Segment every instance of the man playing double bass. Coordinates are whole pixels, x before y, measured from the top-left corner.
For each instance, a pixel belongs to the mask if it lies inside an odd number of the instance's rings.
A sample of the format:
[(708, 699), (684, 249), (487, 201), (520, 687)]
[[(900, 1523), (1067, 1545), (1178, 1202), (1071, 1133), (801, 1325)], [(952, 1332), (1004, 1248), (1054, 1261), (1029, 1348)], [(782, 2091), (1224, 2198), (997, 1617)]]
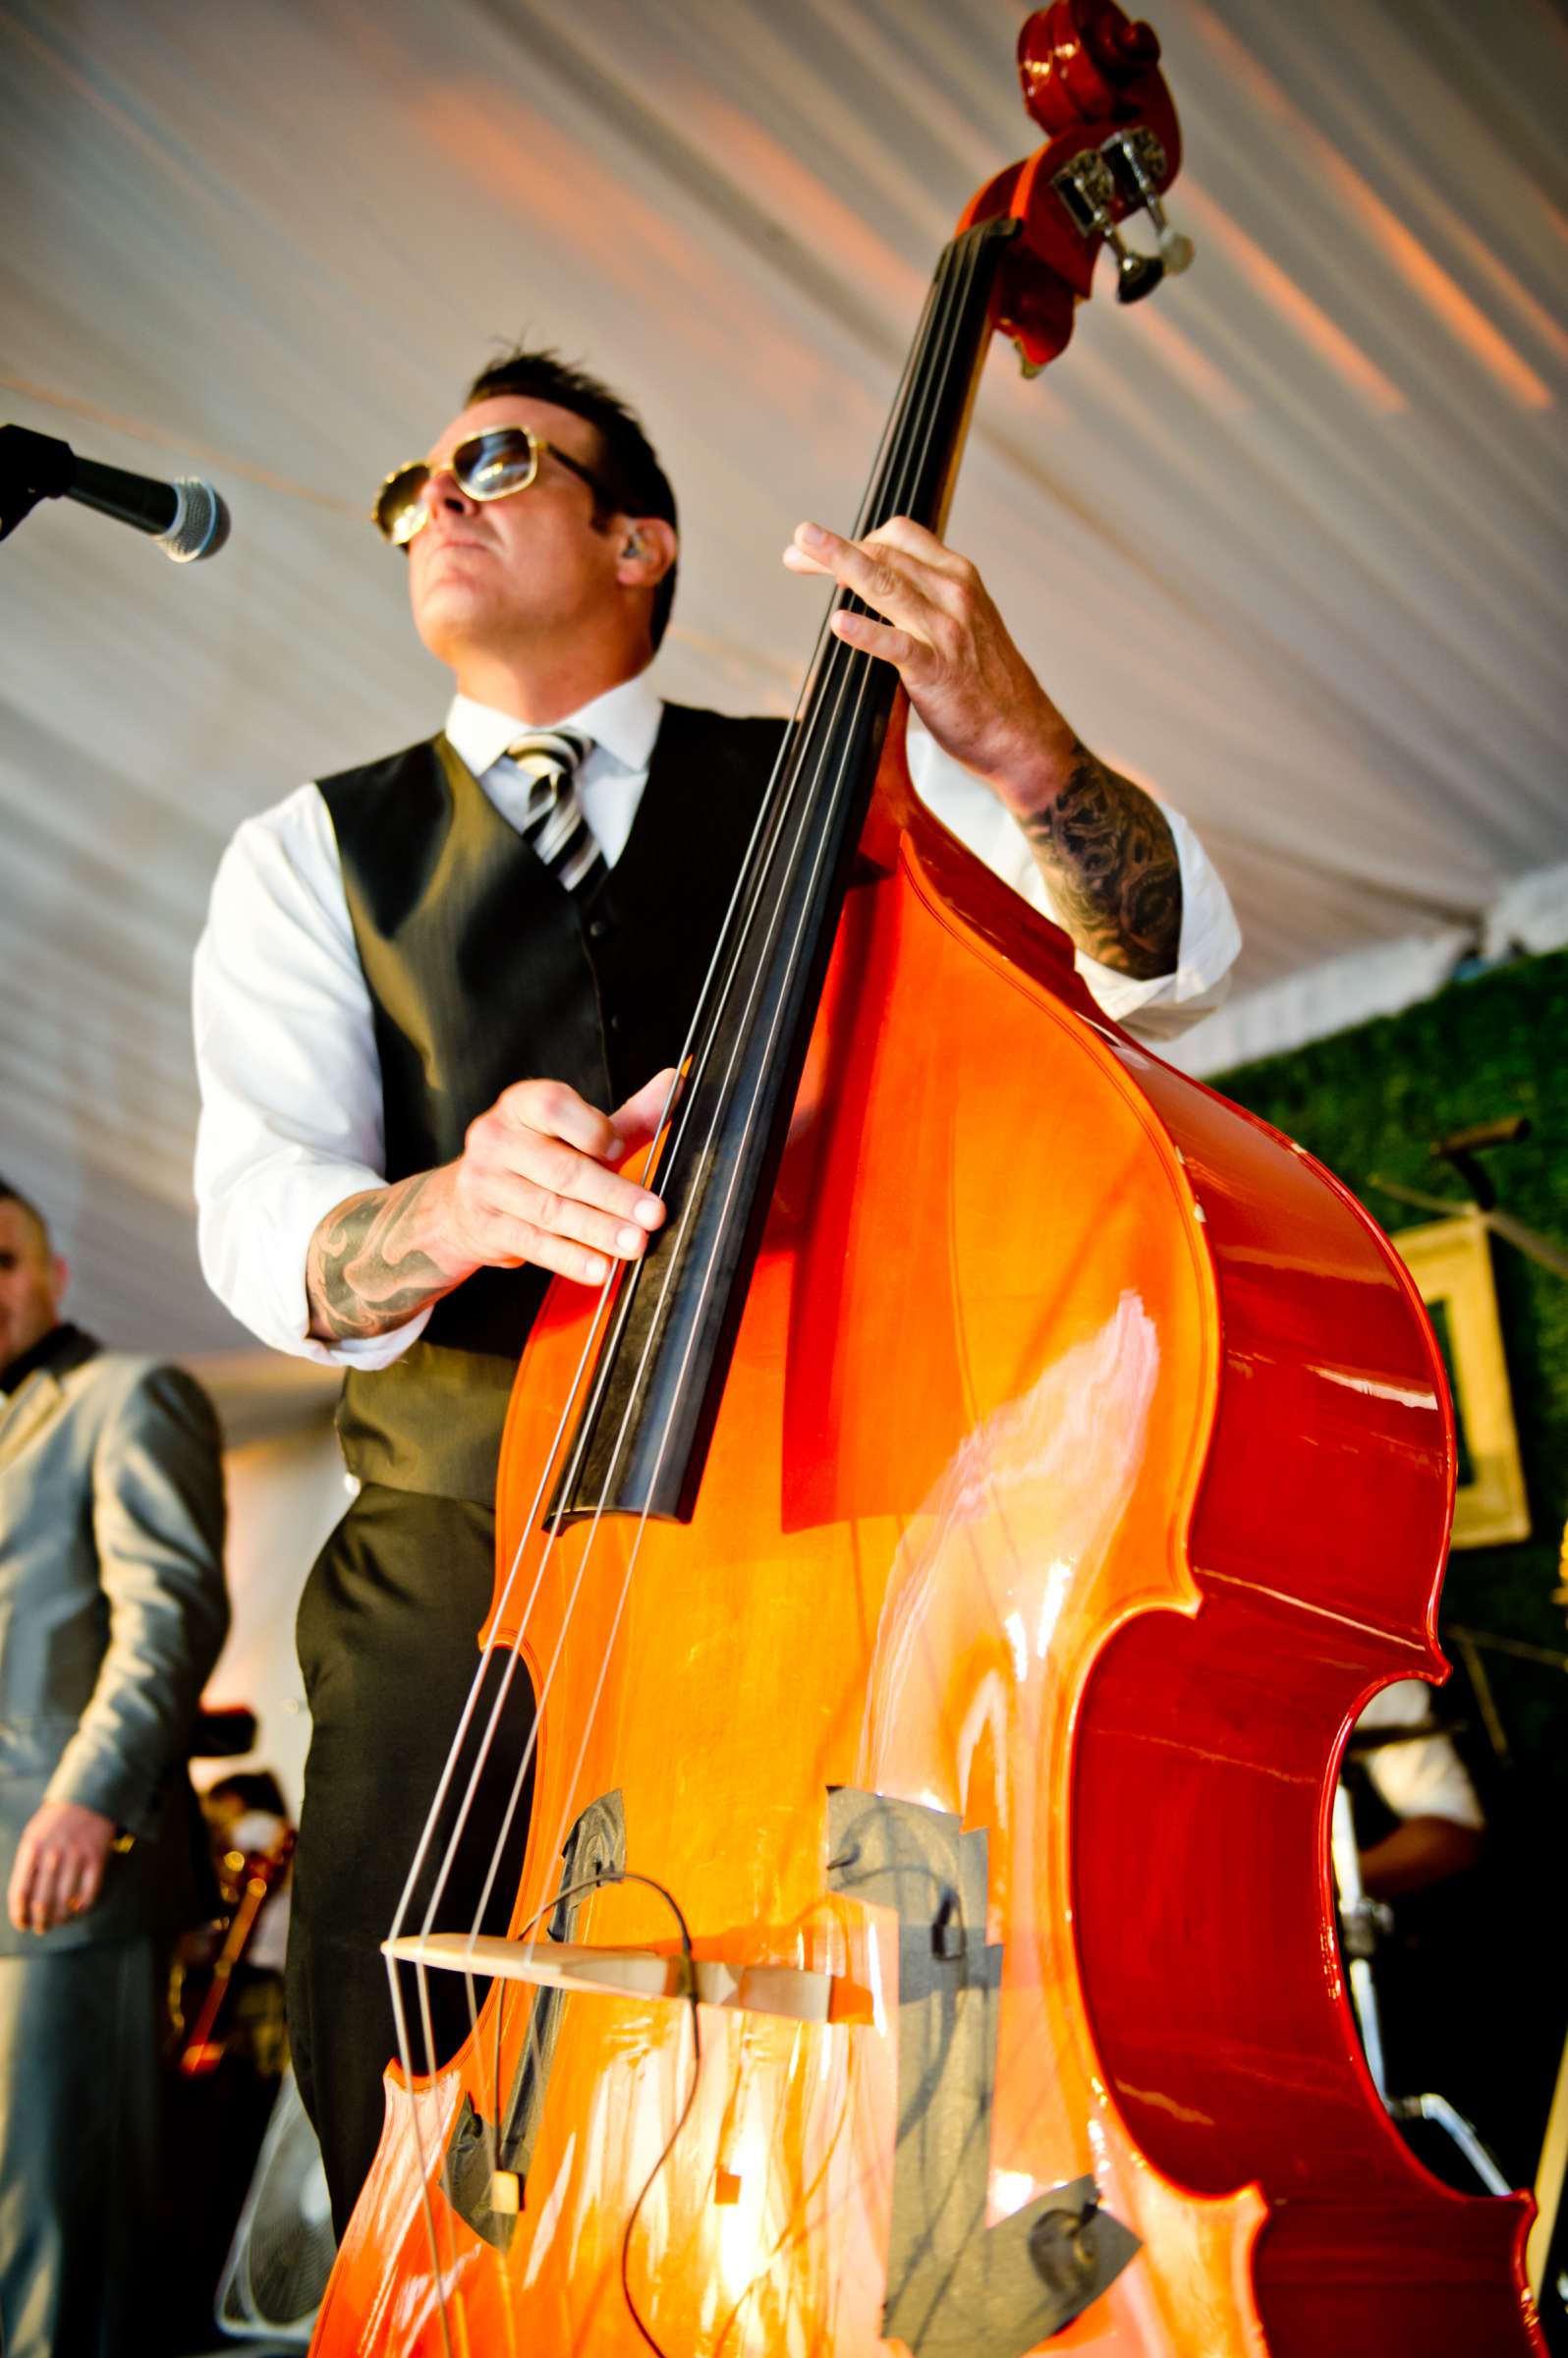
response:
[[(653, 1130), (780, 739), (780, 724), (663, 704), (646, 674), (668, 617), (678, 552), (674, 496), (639, 422), (600, 383), (547, 354), (517, 352), (483, 371), (427, 456), (387, 477), (376, 521), (407, 556), (415, 627), (454, 675), (456, 695), (436, 739), (301, 790), (241, 827), (220, 868), (196, 970), (196, 1014), (203, 1107), (196, 1174), (204, 1269), (216, 1292), (268, 1344), (345, 1368), (339, 1430), (358, 1493), (311, 1572), (300, 1613), (301, 1660), (312, 1712), (290, 1960), (290, 2017), (301, 2087), (320, 2134), (340, 2231), (378, 2145), (394, 2021), (380, 1953), (471, 1684), (493, 1585), (494, 1473), (510, 1384), (529, 1325), (552, 1272), (590, 1286), (642, 1252), (663, 1207), (615, 1167)], [(838, 635), (896, 666), (924, 731), (911, 743), (917, 784), (942, 819), (1072, 934), (1085, 980), (1107, 1014), (1157, 1036), (1181, 1028), (1219, 996), (1240, 940), (1225, 894), (1188, 826), (1082, 745), (1015, 647), (974, 567), (921, 528), (897, 519), (860, 544), (802, 524), (783, 561), (855, 590), (876, 616), (836, 616)], [(487, 1780), (437, 1921), (472, 1922), (511, 1770)], [(461, 1984), (434, 2031), (444, 2051), (468, 2025)], [(488, 1929), (502, 1930), (516, 1872), (500, 1874)], [(527, 1727), (526, 1707), (507, 1729), (512, 1759)]]

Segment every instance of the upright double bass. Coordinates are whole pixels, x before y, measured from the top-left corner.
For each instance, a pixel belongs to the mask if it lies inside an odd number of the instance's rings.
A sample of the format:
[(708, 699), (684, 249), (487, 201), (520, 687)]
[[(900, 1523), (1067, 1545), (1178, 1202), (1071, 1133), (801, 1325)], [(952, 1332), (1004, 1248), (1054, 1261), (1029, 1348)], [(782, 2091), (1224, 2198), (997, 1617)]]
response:
[[(825, 633), (777, 768), (687, 1043), (651, 1172), (669, 1215), (647, 1255), (595, 1300), (557, 1286), (528, 1342), (502, 1451), (496, 1600), (480, 1643), (534, 1689), (529, 1847), (507, 1939), (400, 1920), (391, 1952), (486, 1988), (463, 2051), (433, 2074), (389, 2071), (387, 2128), (319, 2318), (318, 2353), (667, 2353), (669, 2358), (1010, 2358), (1056, 2347), (1111, 2358), (1472, 2358), (1540, 2349), (1522, 2275), (1526, 2203), (1463, 2198), (1422, 2172), (1391, 2128), (1358, 2053), (1335, 1935), (1326, 1833), (1338, 1756), (1359, 1707), (1393, 1676), (1441, 1674), (1433, 1618), (1453, 1478), (1452, 1417), (1428, 1322), (1402, 1264), (1343, 1188), (1287, 1140), (1155, 1059), (1100, 1015), (1075, 977), (1069, 944), (944, 832), (909, 789), (895, 675)], [(1023, 28), (1023, 86), (1046, 143), (981, 189), (940, 257), (856, 533), (901, 514), (941, 529), (989, 338), (1009, 335), (1034, 368), (1062, 351), (1103, 244), (1130, 298), (1184, 255), (1159, 207), (1180, 153), (1154, 34), (1104, 0), (1055, 0)], [(1120, 225), (1149, 216), (1163, 251), (1140, 254)]]

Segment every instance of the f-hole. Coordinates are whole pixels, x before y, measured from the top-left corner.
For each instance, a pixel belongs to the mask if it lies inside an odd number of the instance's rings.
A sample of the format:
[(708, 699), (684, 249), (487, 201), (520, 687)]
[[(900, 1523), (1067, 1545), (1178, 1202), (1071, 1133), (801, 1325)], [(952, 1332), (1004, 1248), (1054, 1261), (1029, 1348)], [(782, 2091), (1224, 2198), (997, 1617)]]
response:
[[(533, 1993), (527, 2040), (505, 2103), (493, 2148), (488, 2127), (466, 2097), (448, 2146), (444, 2178), (448, 2201), (474, 2230), (503, 2251), (517, 2223), (514, 2213), (496, 2211), (491, 2200), (494, 2168), (514, 2174), (525, 2201), (527, 2175), (538, 2134), (565, 1993), (542, 1987)], [(617, 1881), (626, 1864), (625, 1815), (619, 1790), (590, 1802), (578, 1819), (564, 1846), (557, 1900), (544, 1931), (550, 1941), (570, 1940), (592, 1882)], [(518, 1877), (507, 1887), (515, 1892)]]

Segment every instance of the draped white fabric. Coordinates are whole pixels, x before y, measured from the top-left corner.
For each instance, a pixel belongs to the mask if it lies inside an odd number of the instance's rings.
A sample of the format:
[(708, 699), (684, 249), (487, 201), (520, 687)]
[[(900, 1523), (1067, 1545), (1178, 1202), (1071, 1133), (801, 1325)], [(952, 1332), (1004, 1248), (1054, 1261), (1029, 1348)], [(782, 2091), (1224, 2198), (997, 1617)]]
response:
[[(0, 180), (5, 201), (0, 413), (141, 472), (209, 474), (233, 506), (234, 540), (214, 562), (176, 570), (136, 534), (61, 502), (38, 512), (3, 549), (2, 1169), (48, 1202), (78, 1262), (77, 1314), (138, 1346), (222, 1349), (240, 1338), (200, 1289), (191, 1239), (187, 969), (218, 849), (238, 819), (307, 776), (381, 752), (435, 724), (445, 686), (408, 628), (401, 568), (364, 520), (381, 473), (425, 444), (496, 343), (528, 331), (593, 365), (639, 400), (683, 497), (686, 562), (663, 687), (737, 709), (787, 706), (818, 603), (776, 560), (799, 516), (850, 516), (932, 257), (973, 187), (1033, 142), (1011, 69), (1020, 8), (998, 0), (18, 0), (0, 7)], [(1194, 1037), (1186, 1060), (1207, 1070), (1430, 989), (1471, 944), (1562, 938), (1568, 802), (1563, 780), (1568, 31), (1551, 0), (1477, 10), (1445, 0), (1160, 0), (1155, 14), (1188, 142), (1172, 211), (1200, 247), (1194, 271), (1130, 311), (1110, 301), (1109, 266), (1062, 363), (1033, 385), (995, 352), (952, 526), (1083, 735), (1190, 813), (1228, 876), (1248, 938), (1234, 1006)]]

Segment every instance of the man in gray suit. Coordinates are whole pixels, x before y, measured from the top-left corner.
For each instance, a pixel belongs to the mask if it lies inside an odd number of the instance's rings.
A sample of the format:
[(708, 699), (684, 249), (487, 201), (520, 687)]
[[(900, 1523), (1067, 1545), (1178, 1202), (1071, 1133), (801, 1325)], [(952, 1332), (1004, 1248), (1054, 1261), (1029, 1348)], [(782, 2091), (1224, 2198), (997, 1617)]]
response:
[(8, 1878), (8, 1922), (0, 1923), (0, 2345), (7, 2358), (103, 2358), (137, 2349), (139, 2241), (155, 2180), (158, 1978), (168, 1933), (192, 1915), (195, 1893), (184, 1751), (196, 1701), (226, 1633), (220, 1439), (209, 1402), (190, 1376), (147, 1360), (106, 1351), (58, 1315), (67, 1277), (38, 1210), (0, 1179), (0, 1869)]

